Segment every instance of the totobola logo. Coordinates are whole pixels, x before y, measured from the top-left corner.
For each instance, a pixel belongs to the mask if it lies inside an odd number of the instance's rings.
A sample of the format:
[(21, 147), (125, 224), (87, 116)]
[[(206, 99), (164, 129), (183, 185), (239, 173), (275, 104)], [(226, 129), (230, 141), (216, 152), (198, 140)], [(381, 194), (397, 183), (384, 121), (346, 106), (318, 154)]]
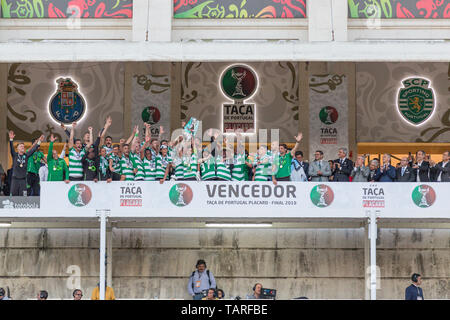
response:
[(153, 106), (149, 106), (145, 108), (144, 108), (141, 115), (143, 122), (147, 123), (151, 125), (157, 124), (160, 120), (161, 116), (159, 109)]
[(79, 183), (81, 184), (76, 184), (70, 188), (69, 192), (68, 193), (68, 197), (69, 201), (75, 206), (78, 207), (83, 207), (87, 205), (88, 205), (91, 200), (92, 196), (92, 192), (88, 185)]
[(338, 119), (338, 112), (335, 107), (329, 106), (325, 106), (320, 110), (319, 117), (322, 123), (326, 125), (330, 125), (335, 123)]
[(257, 77), (254, 71), (248, 67), (243, 65), (233, 65), (226, 69), (222, 76), (220, 83), (221, 83), (222, 90), (226, 96), (232, 100), (237, 101), (242, 101), (250, 98), (256, 91), (258, 85), (257, 81)]
[(397, 107), (404, 119), (414, 125), (420, 125), (430, 118), (435, 108), (435, 96), (434, 91), (430, 86), (431, 81), (421, 78), (410, 78), (402, 81), (404, 87), (399, 90)]
[(431, 186), (425, 185), (419, 185), (413, 190), (412, 195), (412, 199), (413, 201), (418, 207), (423, 208), (427, 208), (433, 205), (436, 199), (436, 194), (434, 190)]
[(183, 207), (187, 205), (192, 201), (193, 197), (193, 192), (191, 188), (186, 184), (182, 183), (178, 183), (171, 188), (169, 192), (169, 197), (172, 203), (177, 206), (179, 207)]
[(323, 184), (319, 184), (321, 185), (317, 185), (311, 190), (310, 197), (311, 200), (314, 205), (320, 208), (324, 208), (330, 206), (334, 199), (334, 193), (331, 187), (328, 186)]
[(58, 85), (57, 90), (50, 100), (49, 105), (49, 110), (51, 115), (54, 120), (60, 123), (69, 124), (80, 120), (83, 116), (86, 110), (86, 103), (83, 97), (78, 90), (78, 85), (70, 78), (60, 78), (56, 81)]

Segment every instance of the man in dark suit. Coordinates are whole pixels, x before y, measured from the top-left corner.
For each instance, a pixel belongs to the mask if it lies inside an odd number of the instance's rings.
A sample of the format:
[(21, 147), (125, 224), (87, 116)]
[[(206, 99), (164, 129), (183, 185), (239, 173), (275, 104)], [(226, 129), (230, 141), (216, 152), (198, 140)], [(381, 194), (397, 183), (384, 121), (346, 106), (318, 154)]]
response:
[(437, 164), (436, 164), (432, 161), (430, 161), (431, 166), (430, 173), (431, 177), (432, 175), (432, 181), (439, 182), (450, 182), (450, 158), (449, 151), (445, 151), (447, 152), (444, 152), (442, 157), (442, 161)]
[(333, 173), (334, 179), (332, 180), (338, 182), (343, 181), (348, 182), (349, 180), (350, 175), (353, 169), (353, 162), (349, 159), (347, 157), (347, 149), (345, 148), (340, 148), (338, 152), (338, 159), (334, 160), (334, 164)]
[(402, 157), (404, 158), (401, 158), (400, 166), (396, 171), (397, 181), (400, 182), (414, 182), (415, 180), (415, 175), (412, 168), (408, 165), (408, 158), (406, 157)]
[(395, 181), (396, 177), (396, 173), (395, 169), (391, 164), (391, 156), (388, 154), (384, 154), (383, 157), (383, 164), (380, 168), (380, 172), (381, 174), (378, 181), (383, 182), (391, 182)]
[(405, 300), (424, 300), (422, 288), (418, 287), (420, 286), (422, 282), (421, 275), (416, 273), (414, 273), (411, 278), (412, 282), (413, 282), (410, 286), (406, 288), (405, 293)]
[(431, 181), (429, 172), (430, 168), (430, 166), (429, 162), (425, 160), (426, 156), (425, 152), (421, 150), (416, 153), (416, 162), (413, 166), (414, 171), (415, 175), (415, 181), (418, 182), (429, 182)]

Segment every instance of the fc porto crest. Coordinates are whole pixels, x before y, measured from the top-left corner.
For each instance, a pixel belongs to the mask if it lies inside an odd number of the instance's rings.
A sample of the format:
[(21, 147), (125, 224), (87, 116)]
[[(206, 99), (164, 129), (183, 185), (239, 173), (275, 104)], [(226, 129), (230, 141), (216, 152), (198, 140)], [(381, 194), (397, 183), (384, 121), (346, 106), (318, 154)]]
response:
[(430, 81), (422, 78), (409, 78), (402, 81), (404, 87), (399, 90), (398, 101), (398, 109), (401, 115), (409, 122), (414, 125), (418, 125), (422, 124), (430, 118), (435, 108), (435, 96), (434, 91), (430, 86)]
[(60, 78), (56, 81), (58, 85), (57, 91), (50, 100), (49, 105), (49, 111), (54, 120), (61, 123), (68, 124), (78, 121), (83, 117), (86, 109), (86, 104), (84, 99), (78, 90), (78, 85), (70, 78)]

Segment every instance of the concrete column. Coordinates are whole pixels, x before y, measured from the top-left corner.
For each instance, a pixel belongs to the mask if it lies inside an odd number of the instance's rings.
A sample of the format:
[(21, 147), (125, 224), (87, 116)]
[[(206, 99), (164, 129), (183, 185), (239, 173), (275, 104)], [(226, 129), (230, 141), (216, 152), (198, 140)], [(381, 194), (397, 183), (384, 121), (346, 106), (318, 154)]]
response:
[(172, 62), (170, 71), (171, 85), (171, 118), (170, 125), (172, 132), (176, 129), (181, 127), (181, 88), (182, 66), (181, 62)]
[(132, 41), (148, 41), (148, 33), (147, 35), (148, 30), (149, 10), (149, 0), (140, 0), (138, 1), (134, 1), (133, 6), (133, 12), (132, 35)]
[(364, 227), (364, 276), (365, 282), (364, 280), (365, 295), (364, 299), (366, 300), (370, 300), (370, 286), (368, 285), (370, 282), (370, 274), (368, 271), (370, 267), (370, 248), (369, 233), (368, 224), (366, 223)]
[(107, 226), (106, 233), (106, 276), (107, 284), (109, 287), (113, 287), (112, 280), (112, 273), (113, 267), (112, 263), (113, 245), (113, 237), (112, 228), (111, 226)]
[(3, 168), (6, 172), (8, 168), (8, 157), (9, 151), (7, 133), (7, 96), (8, 68), (8, 64), (0, 64), (0, 125), (0, 163), (2, 164)]
[(348, 21), (348, 2), (341, 0), (332, 0), (332, 26), (334, 41), (347, 41), (348, 39), (347, 35)]
[(308, 38), (310, 42), (315, 41), (332, 41), (332, 21), (331, 0), (316, 0), (314, 1), (307, 1), (308, 23)]
[(148, 30), (149, 34), (148, 39), (150, 41), (167, 42), (171, 41), (172, 26), (173, 6), (173, 1), (149, 0), (149, 9)]
[(304, 154), (304, 159), (310, 159), (309, 150), (310, 133), (309, 130), (309, 78), (310, 74), (309, 72), (310, 62), (299, 62), (299, 75), (298, 73), (299, 80), (299, 119), (298, 123), (299, 127), (298, 131), (303, 133), (303, 139), (300, 144), (300, 150), (302, 150)]
[(308, 30), (308, 35), (309, 41), (347, 41), (347, 19), (348, 15), (347, 6), (347, 1), (339, 0), (316, 0), (314, 1), (308, 1), (307, 4), (309, 29)]

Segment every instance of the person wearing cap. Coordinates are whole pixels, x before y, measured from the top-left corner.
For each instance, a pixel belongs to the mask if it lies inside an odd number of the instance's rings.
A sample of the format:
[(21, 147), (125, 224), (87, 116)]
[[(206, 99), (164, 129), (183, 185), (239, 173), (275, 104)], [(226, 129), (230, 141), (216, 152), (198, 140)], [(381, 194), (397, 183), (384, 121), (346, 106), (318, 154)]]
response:
[(189, 295), (193, 297), (193, 300), (200, 300), (207, 295), (208, 289), (214, 289), (215, 291), (216, 286), (216, 282), (214, 277), (212, 273), (207, 268), (205, 260), (201, 259), (197, 261), (196, 266), (197, 270), (193, 272), (189, 279), (188, 285), (187, 287)]

